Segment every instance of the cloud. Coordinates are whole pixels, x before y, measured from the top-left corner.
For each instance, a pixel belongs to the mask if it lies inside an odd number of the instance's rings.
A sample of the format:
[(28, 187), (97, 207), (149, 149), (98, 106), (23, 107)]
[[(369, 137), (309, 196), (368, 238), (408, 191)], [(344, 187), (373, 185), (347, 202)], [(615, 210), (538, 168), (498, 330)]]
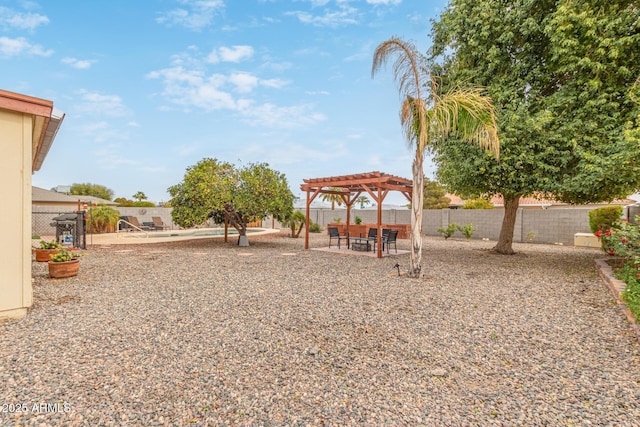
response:
[(166, 12), (161, 12), (155, 22), (169, 26), (181, 26), (191, 30), (198, 31), (208, 26), (212, 23), (215, 16), (225, 5), (223, 0), (178, 0), (178, 3), (182, 6)]
[(50, 56), (55, 52), (52, 50), (46, 50), (41, 46), (32, 44), (23, 37), (13, 39), (6, 37), (0, 37), (0, 55), (8, 57), (21, 55), (40, 56), (46, 57)]
[(48, 17), (35, 13), (21, 13), (5, 7), (0, 7), (0, 26), (6, 29), (33, 30), (37, 27), (49, 23)]
[(310, 24), (319, 27), (330, 27), (335, 28), (341, 26), (358, 24), (357, 15), (357, 9), (346, 6), (340, 6), (339, 10), (335, 11), (327, 11), (322, 15), (314, 15), (308, 12), (298, 11), (287, 12), (286, 15), (291, 16), (295, 16), (301, 22), (305, 24)]
[(369, 4), (376, 5), (398, 5), (403, 1), (401, 0), (367, 0), (365, 1)]
[[(338, 1), (338, 10), (331, 10), (325, 9), (324, 14), (319, 15), (315, 15), (308, 12), (298, 11), (286, 12), (285, 15), (290, 16), (295, 16), (298, 20), (304, 24), (310, 24), (317, 27), (329, 27), (336, 28), (341, 26), (358, 24), (358, 9), (347, 6), (347, 2), (342, 2)], [(323, 6), (327, 2), (312, 2), (313, 6)]]
[(254, 55), (254, 50), (251, 46), (243, 45), (238, 45), (230, 47), (222, 47), (215, 49), (207, 56), (206, 61), (210, 63), (229, 62), (238, 63), (244, 60), (250, 59)]
[(122, 99), (116, 95), (104, 95), (83, 90), (80, 90), (79, 93), (81, 100), (76, 106), (76, 111), (82, 114), (99, 115), (103, 115), (117, 117), (130, 115), (131, 111), (122, 103)]
[(97, 61), (93, 60), (80, 60), (75, 58), (67, 57), (62, 59), (62, 62), (69, 65), (74, 68), (79, 69), (88, 69)]

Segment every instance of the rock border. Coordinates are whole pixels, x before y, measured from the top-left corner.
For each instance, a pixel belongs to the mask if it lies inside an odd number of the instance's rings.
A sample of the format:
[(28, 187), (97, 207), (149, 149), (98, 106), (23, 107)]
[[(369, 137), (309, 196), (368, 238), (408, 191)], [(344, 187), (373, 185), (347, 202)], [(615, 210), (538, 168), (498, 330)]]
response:
[(634, 314), (628, 309), (621, 296), (626, 286), (626, 283), (616, 278), (613, 272), (613, 268), (607, 263), (606, 259), (598, 259), (594, 261), (599, 275), (608, 286), (612, 294), (616, 299), (619, 306), (625, 315), (635, 333), (638, 340), (640, 341), (640, 326), (636, 320)]

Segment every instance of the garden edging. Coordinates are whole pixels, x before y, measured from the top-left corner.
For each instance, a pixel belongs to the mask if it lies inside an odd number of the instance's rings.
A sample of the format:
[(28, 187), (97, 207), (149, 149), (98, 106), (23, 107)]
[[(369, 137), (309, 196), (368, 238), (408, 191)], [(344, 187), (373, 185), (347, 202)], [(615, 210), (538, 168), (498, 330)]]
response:
[(631, 311), (626, 306), (626, 305), (622, 299), (621, 295), (626, 286), (625, 282), (616, 278), (611, 267), (604, 258), (595, 260), (597, 270), (600, 276), (608, 286), (611, 292), (616, 299), (619, 305), (626, 317), (635, 333), (639, 341), (640, 339), (640, 325), (636, 322), (635, 317)]

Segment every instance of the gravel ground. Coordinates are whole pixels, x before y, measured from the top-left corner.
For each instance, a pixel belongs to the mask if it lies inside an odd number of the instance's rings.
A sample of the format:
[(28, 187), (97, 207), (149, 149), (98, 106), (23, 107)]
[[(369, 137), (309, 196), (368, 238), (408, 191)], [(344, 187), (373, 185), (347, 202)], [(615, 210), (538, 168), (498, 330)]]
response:
[[(381, 259), (304, 250), (304, 239), (290, 239), (283, 235), (252, 237), (249, 249), (213, 240), (91, 248), (81, 262), (80, 276), (59, 280), (48, 279), (45, 263), (33, 263), (35, 305), (24, 319), (0, 324), (0, 424), (5, 425), (187, 425), (311, 426), (330, 425), (396, 426), (532, 425), (565, 426), (602, 425), (631, 426), (640, 424), (640, 344), (602, 281), (596, 275), (593, 260), (602, 256), (598, 251), (568, 247), (516, 243), (517, 256), (497, 256), (488, 251), (494, 242), (425, 238), (422, 279), (399, 278), (393, 264), (407, 268), (409, 255)], [(327, 235), (312, 235), (312, 246), (327, 245)], [(399, 241), (399, 248), (409, 249), (408, 241)]]

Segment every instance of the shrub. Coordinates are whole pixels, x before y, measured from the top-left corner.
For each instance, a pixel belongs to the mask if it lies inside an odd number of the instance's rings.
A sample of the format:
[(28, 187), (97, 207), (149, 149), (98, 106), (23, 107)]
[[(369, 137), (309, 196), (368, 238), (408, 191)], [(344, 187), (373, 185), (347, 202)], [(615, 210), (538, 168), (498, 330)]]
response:
[(470, 223), (463, 226), (457, 225), (457, 230), (461, 232), (465, 237), (466, 239), (470, 239), (475, 231), (477, 230), (473, 228), (473, 227), (471, 223)]
[(440, 233), (442, 233), (445, 240), (452, 236), (455, 232), (458, 226), (456, 223), (449, 223), (447, 227), (445, 228), (441, 227), (436, 230)]
[(494, 206), (491, 202), (491, 201), (485, 198), (479, 198), (477, 199), (473, 199), (466, 201), (463, 207), (463, 209), (492, 209), (495, 207)]
[(314, 222), (310, 221), (309, 232), (315, 233), (319, 233), (321, 232), (321, 228), (319, 224)]
[(612, 228), (613, 224), (620, 219), (624, 209), (620, 206), (607, 206), (605, 207), (598, 208), (589, 212), (589, 223), (592, 233), (597, 233), (599, 230), (604, 232)]
[[(612, 228), (603, 232), (599, 230), (595, 234), (602, 240), (603, 246), (603, 250), (606, 246), (608, 254), (617, 256), (623, 258), (623, 266), (615, 271), (615, 276), (627, 284), (622, 294), (622, 298), (631, 312), (633, 313), (637, 321), (640, 321), (640, 226), (623, 221), (619, 221), (614, 223)], [(640, 221), (640, 217), (636, 216), (636, 222)]]
[(358, 216), (356, 216), (355, 218), (355, 222), (354, 220), (355, 224), (357, 224), (358, 225), (362, 223), (362, 219)]
[(333, 221), (338, 224), (340, 224), (342, 219), (341, 217), (336, 217), (332, 219), (334, 220)]
[(119, 211), (107, 206), (99, 206), (92, 208), (89, 212), (90, 217), (89, 220), (90, 232), (95, 233), (102, 233), (113, 232), (120, 217)]

